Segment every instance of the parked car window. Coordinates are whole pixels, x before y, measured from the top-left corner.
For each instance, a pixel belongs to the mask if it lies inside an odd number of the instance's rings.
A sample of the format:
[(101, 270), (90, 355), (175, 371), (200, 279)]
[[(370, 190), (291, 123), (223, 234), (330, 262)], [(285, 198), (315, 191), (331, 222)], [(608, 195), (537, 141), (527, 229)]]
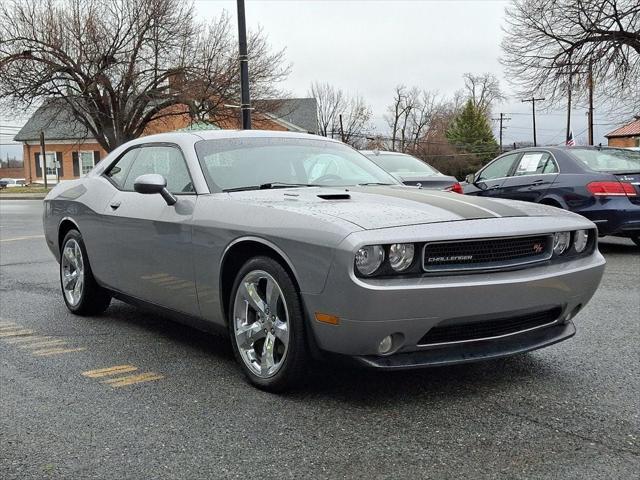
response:
[(557, 173), (558, 169), (552, 156), (547, 152), (526, 152), (522, 157), (519, 162), (516, 170), (513, 176), (536, 175), (553, 173)]
[(119, 188), (123, 188), (126, 177), (134, 159), (135, 159), (139, 151), (139, 148), (133, 148), (125, 153), (120, 159), (107, 170), (104, 175), (109, 178)]
[(640, 171), (640, 152), (620, 149), (588, 149), (572, 148), (569, 152), (589, 168), (598, 171)]
[(387, 171), (397, 175), (416, 175), (441, 176), (442, 174), (424, 162), (414, 157), (408, 155), (383, 153), (385, 154), (371, 155), (367, 155), (373, 162)]
[(513, 165), (519, 154), (509, 154), (495, 160), (481, 171), (476, 181), (483, 181), (500, 178), (507, 177)]
[(122, 189), (133, 192), (135, 180), (140, 176), (146, 174), (160, 174), (167, 180), (167, 189), (172, 193), (194, 193), (194, 188), (185, 161), (179, 149), (174, 147), (166, 146), (147, 146), (141, 148), (128, 173)]
[(208, 181), (214, 190), (222, 190), (257, 186), (269, 183), (317, 184), (321, 186), (342, 186), (369, 183), (398, 184), (395, 179), (360, 153), (342, 144), (325, 140), (273, 137), (261, 138), (238, 138), (219, 140), (204, 140), (196, 143), (196, 151)]

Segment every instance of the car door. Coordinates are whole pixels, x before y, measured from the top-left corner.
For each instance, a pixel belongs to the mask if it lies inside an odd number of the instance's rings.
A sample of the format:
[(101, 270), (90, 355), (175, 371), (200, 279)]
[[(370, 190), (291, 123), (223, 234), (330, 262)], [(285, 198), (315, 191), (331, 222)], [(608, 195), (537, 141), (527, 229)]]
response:
[(544, 195), (550, 186), (555, 180), (559, 172), (558, 166), (554, 158), (549, 152), (543, 151), (526, 151), (521, 157), (511, 176), (506, 179), (502, 187), (501, 197), (510, 199), (533, 202), (539, 201)]
[[(187, 164), (178, 146), (166, 144), (148, 144), (136, 148), (135, 155), (124, 156), (104, 173), (118, 190), (106, 207), (104, 214), (104, 232), (110, 237), (105, 240), (112, 262), (105, 281), (119, 291), (142, 300), (196, 316), (200, 312), (197, 305), (192, 252), (192, 217), (197, 198)], [(167, 189), (178, 198), (177, 204), (169, 206), (160, 194), (141, 194), (134, 191), (134, 181), (141, 175), (150, 173), (162, 174), (167, 181)]]
[(491, 197), (500, 197), (502, 193), (502, 186), (512, 169), (515, 163), (521, 155), (521, 153), (510, 153), (497, 158), (487, 165), (475, 175), (473, 184), (466, 185), (463, 192), (467, 194)]

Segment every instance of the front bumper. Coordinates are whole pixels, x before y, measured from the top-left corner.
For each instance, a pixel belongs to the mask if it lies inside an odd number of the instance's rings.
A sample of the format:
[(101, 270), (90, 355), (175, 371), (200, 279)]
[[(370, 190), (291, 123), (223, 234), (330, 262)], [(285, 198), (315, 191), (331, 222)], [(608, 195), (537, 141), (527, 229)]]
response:
[[(370, 280), (365, 281), (332, 266), (324, 292), (318, 295), (302, 294), (313, 334), (320, 349), (354, 357), (365, 365), (381, 368), (410, 368), (426, 365), (438, 365), (473, 361), (504, 356), (543, 347), (569, 338), (576, 332), (568, 317), (576, 313), (589, 301), (599, 285), (605, 266), (604, 259), (597, 250), (590, 256), (565, 262), (512, 271), (468, 275)], [(525, 311), (538, 311), (550, 308), (559, 308), (560, 314), (553, 325), (543, 327), (490, 340), (477, 340), (445, 345), (421, 345), (420, 340), (433, 327), (486, 319), (491, 317), (502, 318)], [(378, 355), (378, 347), (381, 340), (388, 335), (402, 339), (389, 355)], [(314, 319), (316, 311), (339, 316), (340, 322), (337, 326), (319, 322)]]

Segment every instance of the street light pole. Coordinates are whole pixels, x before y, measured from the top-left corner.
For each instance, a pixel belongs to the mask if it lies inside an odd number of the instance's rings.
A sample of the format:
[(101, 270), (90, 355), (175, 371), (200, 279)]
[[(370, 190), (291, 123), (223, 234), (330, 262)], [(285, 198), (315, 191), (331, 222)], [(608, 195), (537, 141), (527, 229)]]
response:
[(250, 103), (249, 78), (247, 44), (246, 31), (245, 8), (244, 0), (237, 0), (238, 30), (239, 44), (240, 77), (241, 83), (241, 102), (242, 128), (247, 130), (251, 129), (251, 108)]

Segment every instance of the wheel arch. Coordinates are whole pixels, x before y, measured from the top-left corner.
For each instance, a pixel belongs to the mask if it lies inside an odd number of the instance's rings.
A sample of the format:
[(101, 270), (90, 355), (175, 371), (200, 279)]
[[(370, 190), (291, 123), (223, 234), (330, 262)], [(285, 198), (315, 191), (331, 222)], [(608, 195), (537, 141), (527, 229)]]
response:
[(236, 275), (244, 263), (251, 258), (258, 256), (266, 256), (271, 258), (280, 263), (290, 276), (298, 293), (300, 292), (300, 286), (295, 268), (287, 255), (278, 246), (267, 240), (259, 237), (242, 237), (231, 242), (224, 250), (220, 264), (219, 277), (219, 289), (220, 303), (224, 321), (227, 322), (230, 304), (230, 300), (231, 292)]
[(73, 229), (80, 231), (79, 227), (73, 219), (69, 217), (64, 217), (60, 222), (58, 227), (57, 242), (58, 242), (57, 249), (59, 253), (62, 248), (62, 242), (64, 238), (69, 231)]
[(547, 196), (540, 200), (538, 203), (545, 205), (551, 206), (564, 209), (568, 209), (568, 207), (564, 201), (560, 198), (553, 196)]

